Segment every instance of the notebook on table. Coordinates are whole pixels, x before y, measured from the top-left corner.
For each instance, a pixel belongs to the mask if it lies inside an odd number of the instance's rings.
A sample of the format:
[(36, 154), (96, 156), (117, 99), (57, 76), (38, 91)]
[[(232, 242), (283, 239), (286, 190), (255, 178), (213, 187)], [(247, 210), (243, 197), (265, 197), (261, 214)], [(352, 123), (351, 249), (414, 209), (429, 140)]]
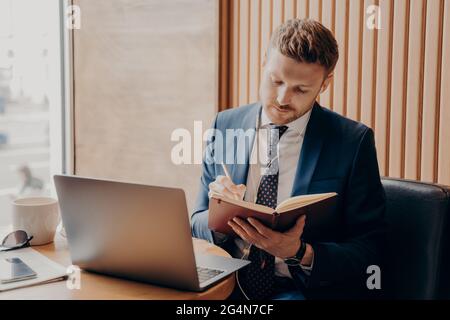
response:
[(0, 292), (14, 289), (52, 282), (55, 281), (63, 280), (67, 277), (66, 268), (63, 266), (49, 259), (45, 256), (33, 249), (29, 247), (22, 249), (4, 252), (0, 252), (0, 279), (9, 277), (8, 265), (12, 259), (18, 258), (21, 260), (30, 268), (35, 272), (36, 276), (27, 280), (15, 281), (16, 282), (3, 283), (0, 280)]

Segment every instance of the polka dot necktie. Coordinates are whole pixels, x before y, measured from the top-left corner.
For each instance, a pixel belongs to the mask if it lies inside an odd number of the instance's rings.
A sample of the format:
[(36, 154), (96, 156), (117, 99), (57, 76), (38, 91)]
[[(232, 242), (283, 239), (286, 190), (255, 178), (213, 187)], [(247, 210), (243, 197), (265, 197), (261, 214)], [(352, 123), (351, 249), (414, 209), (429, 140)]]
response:
[[(247, 298), (251, 300), (258, 300), (265, 299), (273, 295), (273, 291), (275, 278), (275, 257), (267, 252), (252, 245), (246, 258), (251, 261), (251, 264), (238, 272), (238, 277), (240, 288)], [(279, 179), (278, 144), (279, 140), (289, 127), (285, 126), (277, 126), (271, 125), (269, 137), (267, 165), (261, 179), (257, 195), (256, 203), (273, 208), (277, 206), (278, 183)]]

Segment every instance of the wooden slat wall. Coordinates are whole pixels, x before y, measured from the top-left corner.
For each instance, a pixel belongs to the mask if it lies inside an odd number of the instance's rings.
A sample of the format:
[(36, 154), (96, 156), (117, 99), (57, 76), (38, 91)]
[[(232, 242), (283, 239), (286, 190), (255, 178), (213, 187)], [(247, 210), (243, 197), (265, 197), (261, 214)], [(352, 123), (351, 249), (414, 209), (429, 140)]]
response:
[(381, 17), (383, 32), (379, 32), (377, 48), (377, 69), (376, 74), (377, 78), (375, 90), (376, 94), (375, 111), (375, 138), (380, 169), (383, 174), (387, 175), (389, 171), (389, 148), (390, 130), (390, 112), (391, 106), (390, 102), (391, 92), (391, 75), (390, 71), (392, 67), (392, 55), (391, 55), (393, 44), (392, 28), (393, 24), (393, 0), (380, 0), (379, 4), (381, 9)]
[(440, 95), (439, 134), (439, 141), (442, 141), (438, 145), (439, 148), (438, 153), (438, 168), (437, 173), (438, 177), (437, 181), (444, 181), (448, 182), (450, 175), (450, 149), (449, 145), (450, 129), (450, 92), (449, 88), (450, 80), (450, 68), (448, 64), (450, 60), (450, 1), (445, 1), (445, 8), (443, 17), (442, 32), (442, 55), (441, 59), (442, 63), (441, 65), (445, 62), (446, 66), (441, 69), (441, 88)]
[[(331, 86), (318, 100), (321, 104), (341, 114), (364, 123), (374, 129), (381, 175), (440, 183), (450, 185), (450, 68), (444, 64), (450, 62), (450, 0), (231, 0), (230, 21), (231, 42), (230, 51), (230, 105), (220, 105), (221, 110), (257, 101), (261, 74), (261, 66), (271, 34), (279, 24), (293, 17), (309, 17), (320, 21), (334, 33), (339, 44), (341, 56), (335, 71), (335, 77)], [(365, 25), (369, 15), (366, 9), (371, 5), (379, 5), (381, 30), (371, 30)]]

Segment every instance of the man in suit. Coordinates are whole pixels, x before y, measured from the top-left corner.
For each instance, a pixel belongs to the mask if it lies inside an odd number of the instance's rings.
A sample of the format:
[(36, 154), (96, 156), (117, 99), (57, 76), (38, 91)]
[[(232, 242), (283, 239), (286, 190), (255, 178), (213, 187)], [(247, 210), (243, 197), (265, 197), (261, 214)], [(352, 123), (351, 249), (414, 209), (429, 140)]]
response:
[[(218, 244), (237, 257), (245, 257), (252, 261), (251, 267), (238, 273), (238, 285), (233, 295), (251, 299), (358, 298), (369, 292), (366, 282), (369, 276), (366, 269), (372, 265), (380, 265), (384, 239), (385, 197), (379, 174), (373, 131), (364, 125), (348, 119), (320, 106), (315, 99), (329, 87), (338, 58), (338, 46), (332, 33), (317, 21), (293, 19), (280, 26), (273, 34), (263, 66), (263, 75), (260, 91), (260, 102), (219, 113), (215, 120), (204, 161), (197, 204), (191, 220), (193, 236)], [(287, 198), (298, 195), (334, 192), (338, 194), (336, 201), (326, 216), (316, 217), (312, 214), (299, 218), (295, 226), (283, 233), (274, 231), (255, 220), (234, 219), (228, 223), (239, 237), (234, 238), (213, 232), (208, 229), (208, 216), (209, 196), (214, 192), (274, 207)], [(231, 177), (225, 176), (221, 161), (226, 162)], [(263, 128), (271, 131), (263, 139)], [(274, 163), (277, 171), (270, 170)], [(226, 139), (216, 139), (219, 134)]]

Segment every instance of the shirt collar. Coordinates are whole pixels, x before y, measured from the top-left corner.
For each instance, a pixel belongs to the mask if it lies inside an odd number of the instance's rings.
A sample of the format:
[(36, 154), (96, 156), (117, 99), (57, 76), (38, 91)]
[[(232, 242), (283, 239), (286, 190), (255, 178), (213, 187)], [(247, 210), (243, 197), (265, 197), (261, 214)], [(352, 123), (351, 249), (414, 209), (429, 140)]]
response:
[[(310, 110), (301, 117), (285, 125), (288, 126), (288, 131), (294, 130), (300, 135), (304, 135), (312, 112), (312, 107), (311, 110)], [(264, 128), (268, 126), (272, 123), (265, 111), (264, 107), (262, 107), (261, 116), (260, 128)]]

